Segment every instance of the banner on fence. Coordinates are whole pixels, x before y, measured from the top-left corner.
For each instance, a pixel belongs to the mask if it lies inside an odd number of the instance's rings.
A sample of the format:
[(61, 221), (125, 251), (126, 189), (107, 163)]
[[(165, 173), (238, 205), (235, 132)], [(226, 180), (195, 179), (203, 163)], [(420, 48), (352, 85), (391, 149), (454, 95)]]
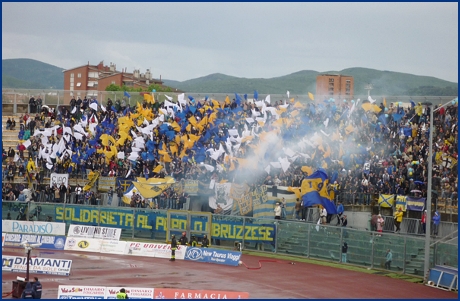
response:
[(187, 289), (165, 288), (154, 288), (155, 299), (249, 299), (249, 293), (245, 292), (219, 291), (205, 290), (191, 290)]
[[(72, 221), (80, 224), (91, 225), (98, 224), (105, 227), (115, 227), (123, 229), (134, 229), (140, 231), (146, 231), (160, 233), (165, 233), (168, 223), (166, 213), (161, 211), (149, 212), (132, 211), (107, 208), (96, 208), (88, 206), (78, 206), (74, 207), (55, 207), (55, 220), (60, 221)], [(211, 225), (211, 236), (216, 239), (227, 240), (243, 239), (248, 242), (273, 242), (275, 238), (275, 225), (270, 223), (264, 224), (254, 224), (246, 223), (244, 227), (242, 221), (213, 220), (210, 225), (210, 220), (201, 218), (203, 216), (192, 216), (189, 226), (185, 215), (181, 216), (171, 217), (171, 224), (176, 225), (181, 229), (186, 229), (187, 227), (192, 231), (202, 231)]]
[(66, 188), (68, 185), (69, 174), (65, 174), (51, 173), (50, 178), (50, 187), (53, 187), (54, 185), (58, 185), (56, 186), (60, 188), (61, 184), (64, 184)]
[(413, 211), (423, 211), (424, 207), (425, 209), (426, 198), (409, 197), (409, 195), (406, 199), (406, 205), (408, 210)]
[(398, 195), (396, 196), (395, 205), (395, 210), (398, 211), (400, 207), (403, 212), (407, 211), (406, 210), (406, 196)]
[[(128, 242), (127, 242), (125, 249), (125, 254), (137, 256), (144, 256), (162, 258), (171, 258), (171, 245), (167, 244), (155, 243)], [(178, 246), (175, 253), (176, 259), (184, 259), (187, 248), (186, 246)]]
[[(29, 265), (29, 272), (32, 273), (43, 274), (56, 275), (69, 276), (72, 264), (72, 260), (57, 259), (47, 258), (42, 258), (36, 257), (34, 258), (30, 258)], [(17, 272), (27, 272), (27, 257), (13, 256), (2, 255), (2, 271)]]
[(64, 250), (66, 240), (66, 236), (47, 236), (28, 234), (22, 234), (6, 233), (4, 237), (4, 246), (9, 247), (23, 247), (19, 244), (24, 241), (27, 241), (32, 244), (39, 243), (42, 245), (36, 249)]
[[(128, 295), (129, 299), (153, 299), (154, 297), (154, 288), (147, 288), (127, 287), (123, 287), (124, 288), (127, 295)], [(105, 298), (108, 299), (116, 299), (116, 296), (122, 287), (110, 287), (106, 287), (106, 291)]]
[(100, 252), (103, 240), (99, 239), (91, 238), (89, 238), (67, 237), (67, 238), (64, 249), (65, 250), (83, 251), (88, 252)]
[(232, 208), (233, 204), (233, 200), (230, 196), (230, 192), (232, 183), (216, 183), (215, 186), (215, 191), (214, 195), (209, 197), (209, 204), (210, 208), (215, 209), (216, 209), (218, 204), (220, 205), (223, 210), (228, 210)]
[(112, 187), (115, 191), (116, 185), (116, 178), (114, 177), (104, 177), (100, 176), (98, 180), (98, 190), (104, 192), (109, 191), (110, 187)]
[(110, 254), (125, 254), (126, 243), (128, 242), (124, 241), (106, 240), (105, 240), (103, 240), (101, 245), (101, 249), (100, 251), (101, 253)]
[(2, 220), (2, 231), (9, 233), (21, 233), (30, 234), (53, 235), (65, 235), (65, 223), (54, 222), (22, 221), (6, 220)]
[(76, 237), (93, 238), (97, 238), (111, 240), (119, 240), (121, 235), (121, 229), (119, 228), (104, 227), (94, 226), (74, 225), (70, 225), (68, 232), (68, 237)]
[(394, 203), (394, 201), (395, 195), (391, 194), (392, 195), (380, 194), (379, 196), (378, 203), (380, 207), (390, 208), (393, 207)]
[(185, 256), (185, 260), (200, 262), (212, 263), (221, 264), (225, 265), (238, 266), (241, 256), (241, 252), (213, 249), (206, 248), (188, 247)]
[(128, 188), (132, 185), (132, 180), (126, 179), (127, 178), (122, 178), (118, 177), (120, 178), (116, 178), (116, 185), (117, 187), (120, 186), (123, 188), (123, 193), (127, 192)]
[(104, 299), (106, 295), (106, 287), (100, 286), (89, 286), (67, 285), (59, 285), (58, 290), (58, 299)]
[(233, 199), (234, 201), (234, 206), (238, 205), (239, 210), (239, 214), (243, 216), (249, 214), (252, 210), (252, 195), (249, 191), (249, 186), (246, 184), (240, 184), (232, 183), (229, 197)]
[(197, 180), (185, 180), (184, 183), (184, 189), (183, 189), (185, 193), (190, 194), (188, 195), (198, 194), (198, 185), (199, 181)]

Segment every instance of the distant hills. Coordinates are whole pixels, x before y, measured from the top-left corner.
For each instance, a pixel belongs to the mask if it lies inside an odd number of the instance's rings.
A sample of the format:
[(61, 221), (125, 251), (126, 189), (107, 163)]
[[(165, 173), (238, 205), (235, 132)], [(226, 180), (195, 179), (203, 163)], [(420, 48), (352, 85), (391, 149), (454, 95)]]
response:
[(64, 81), (63, 69), (46, 63), (31, 59), (6, 59), (2, 61), (2, 88), (17, 88), (40, 89), (63, 89)]
[[(255, 89), (261, 94), (284, 94), (288, 91), (293, 94), (305, 94), (309, 92), (316, 93), (316, 78), (318, 74), (340, 74), (354, 76), (355, 95), (366, 95), (365, 85), (372, 84), (373, 88), (371, 94), (392, 96), (396, 95), (421, 96), (458, 96), (458, 83), (451, 82), (428, 76), (420, 76), (411, 74), (363, 68), (350, 68), (339, 71), (331, 71), (321, 72), (310, 70), (305, 70), (282, 76), (268, 79), (260, 78), (241, 78), (218, 73), (184, 81), (179, 81), (163, 79), (165, 85), (187, 92), (204, 93), (253, 93)], [(63, 89), (63, 69), (55, 66), (31, 59), (4, 59), (2, 63), (2, 88), (49, 89)]]

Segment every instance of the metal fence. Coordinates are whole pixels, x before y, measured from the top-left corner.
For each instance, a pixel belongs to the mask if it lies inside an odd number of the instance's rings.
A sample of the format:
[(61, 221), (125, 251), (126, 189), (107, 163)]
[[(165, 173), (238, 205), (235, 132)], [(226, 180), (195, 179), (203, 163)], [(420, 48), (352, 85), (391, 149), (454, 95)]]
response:
[[(101, 103), (106, 104), (109, 98), (114, 102), (125, 98), (127, 103), (132, 106), (143, 102), (144, 94), (150, 92), (128, 92), (131, 97), (124, 97), (124, 91), (101, 91), (93, 90), (81, 91), (34, 89), (2, 89), (2, 105), (4, 110), (11, 106), (14, 114), (18, 113), (18, 106), (22, 107), (27, 106), (27, 112), (29, 112), (28, 102), (31, 97), (41, 97), (44, 105), (54, 107), (69, 104), (72, 97), (76, 98), (79, 96), (83, 99), (85, 96), (89, 98), (96, 98)], [(410, 99), (416, 102), (423, 102), (428, 100), (435, 104), (443, 104), (453, 100), (456, 96), (371, 96), (379, 102), (382, 102), (384, 97), (388, 103), (395, 102), (410, 103)], [(235, 98), (235, 93), (196, 93), (193, 92), (185, 94), (199, 100), (204, 99), (207, 97), (223, 102), (227, 96), (231, 99)], [(166, 98), (166, 95), (176, 100), (179, 93), (171, 92), (157, 92), (151, 93), (157, 101), (163, 102)], [(289, 98), (302, 103), (311, 102), (308, 94), (290, 94)], [(288, 99), (287, 95), (283, 94), (269, 94), (274, 103), (274, 101)], [(321, 102), (325, 99), (331, 99), (330, 95), (316, 95), (315, 102)], [(369, 97), (366, 95), (354, 95), (353, 99), (360, 99), (364, 100)], [(259, 99), (264, 99), (268, 94), (259, 94)], [(251, 93), (247, 98), (252, 99), (253, 95)], [(343, 100), (342, 99), (335, 100), (338, 102)]]
[[(332, 262), (345, 262), (364, 267), (375, 268), (385, 268), (386, 249), (390, 249), (393, 255), (393, 259), (390, 269), (399, 273), (423, 276), (425, 254), (424, 245), (425, 239), (418, 237), (388, 233), (380, 233), (356, 229), (326, 225), (320, 225), (310, 222), (291, 221), (268, 219), (260, 219), (238, 216), (214, 215), (210, 222), (223, 222), (241, 225), (243, 229), (257, 225), (274, 225), (275, 232), (273, 241), (261, 241), (256, 243), (246, 240), (244, 234), (239, 238), (212, 239), (212, 244), (227, 248), (231, 248), (240, 243), (243, 249), (282, 254), (296, 255), (307, 258), (320, 259)], [(58, 211), (62, 213), (68, 229), (71, 223), (82, 223), (82, 219), (75, 219), (69, 212), (78, 205), (71, 204), (33, 203), (8, 202), (4, 201), (2, 205), (2, 219), (15, 219), (20, 216), (20, 210), (27, 212), (27, 217), (32, 216), (36, 220), (52, 222)], [(433, 243), (430, 250), (430, 266), (440, 265), (458, 266), (458, 244), (450, 242)], [(157, 240), (166, 240), (166, 231), (160, 232), (153, 230), (137, 229), (133, 221), (131, 228), (123, 227), (122, 232), (122, 238), (139, 238)], [(140, 214), (149, 215), (161, 214), (166, 215), (167, 210), (157, 210), (121, 207), (116, 209), (119, 214), (136, 216)], [(106, 220), (108, 207), (91, 206), (91, 217), (97, 216), (97, 222), (86, 222), (87, 224), (109, 226), (100, 222)], [(348, 245), (348, 251), (345, 257), (342, 253), (342, 246), (345, 241)], [(309, 215), (311, 222), (316, 219), (315, 212), (311, 211)], [(82, 209), (88, 210), (89, 206), (83, 206)], [(183, 214), (189, 214), (187, 210)]]

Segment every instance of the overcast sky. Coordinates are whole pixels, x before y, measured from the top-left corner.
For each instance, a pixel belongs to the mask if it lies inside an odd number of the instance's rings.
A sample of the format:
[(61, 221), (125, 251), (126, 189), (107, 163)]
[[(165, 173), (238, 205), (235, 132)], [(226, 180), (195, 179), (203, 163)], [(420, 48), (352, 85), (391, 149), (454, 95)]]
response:
[(154, 78), (160, 78), (183, 81), (216, 73), (248, 78), (269, 78), (281, 76), (303, 70), (336, 71), (352, 67), (362, 67), (436, 77), (458, 83), (458, 3), (233, 3), (85, 3), (2, 3), (2, 59), (19, 58), (31, 58), (66, 69), (86, 64), (98, 64), (102, 59), (107, 66), (111, 62), (115, 63), (118, 70), (126, 67), (129, 73), (136, 67), (143, 73), (150, 68)]

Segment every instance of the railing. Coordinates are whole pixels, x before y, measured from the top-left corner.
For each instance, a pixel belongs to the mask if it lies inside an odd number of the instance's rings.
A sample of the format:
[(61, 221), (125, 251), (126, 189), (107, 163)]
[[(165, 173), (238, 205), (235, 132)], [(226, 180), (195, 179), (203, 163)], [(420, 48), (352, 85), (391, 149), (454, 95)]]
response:
[[(81, 91), (34, 89), (8, 89), (2, 89), (2, 106), (13, 106), (13, 113), (17, 113), (17, 107), (20, 106), (28, 105), (29, 99), (33, 96), (36, 98), (40, 96), (44, 105), (55, 107), (55, 106), (68, 105), (72, 97), (77, 98), (79, 95), (82, 99), (86, 96), (89, 98), (96, 98), (101, 103), (106, 104), (109, 98), (114, 102), (124, 98), (124, 91), (101, 91), (93, 90)], [(385, 98), (388, 103), (395, 102), (410, 103), (410, 99), (416, 102), (424, 102), (427, 100), (435, 104), (443, 104), (452, 100), (458, 96), (386, 96), (384, 95), (380, 96), (374, 95), (373, 98), (380, 102)], [(234, 93), (195, 93), (191, 92), (185, 94), (198, 100), (205, 99), (206, 97), (215, 99), (223, 102), (228, 95), (231, 99), (235, 98)], [(129, 92), (130, 98), (125, 97), (126, 103), (135, 106), (138, 102), (142, 103), (144, 98), (143, 94), (149, 92)], [(156, 92), (150, 94), (154, 95), (156, 101), (162, 102), (166, 99), (165, 95), (172, 97), (176, 100), (179, 93), (171, 92)], [(289, 99), (293, 98), (301, 103), (312, 102), (307, 94), (294, 94), (290, 93)], [(340, 97), (335, 96), (337, 103), (343, 99), (351, 100), (354, 99), (368, 99), (367, 95), (355, 95), (352, 97), (348, 96)], [(270, 94), (271, 98), (275, 101), (288, 99), (287, 95), (283, 94)], [(315, 95), (315, 102), (319, 103), (326, 99), (330, 99), (331, 95)], [(259, 94), (259, 99), (264, 99), (269, 94)], [(252, 99), (253, 95), (248, 93), (248, 98)], [(244, 95), (240, 94), (241, 98)]]
[[(293, 255), (335, 262), (342, 262), (342, 256), (341, 249), (344, 242), (348, 243), (348, 251), (345, 262), (364, 267), (377, 268), (385, 268), (386, 249), (390, 249), (393, 255), (391, 270), (399, 273), (423, 276), (424, 266), (424, 238), (388, 233), (380, 233), (342, 227), (305, 222), (268, 219), (260, 219), (238, 216), (214, 215), (208, 221), (203, 221), (205, 225), (212, 226), (212, 244), (224, 247), (234, 247), (235, 243), (241, 243), (244, 249)], [(165, 221), (168, 211), (125, 207), (117, 208), (97, 206), (85, 206), (69, 204), (7, 202), (2, 203), (2, 219), (6, 219), (9, 212), (10, 218), (15, 220), (21, 209), (26, 215), (26, 219), (31, 218), (43, 221), (61, 221), (66, 223), (68, 228), (71, 224), (84, 224), (122, 228), (122, 236), (126, 238), (138, 238), (160, 240), (166, 240)], [(458, 245), (450, 242), (440, 242), (431, 246), (430, 255), (430, 266), (440, 265), (458, 266)], [(313, 222), (316, 218), (313, 211), (308, 214)], [(118, 221), (108, 217), (114, 215), (121, 217)], [(188, 230), (192, 230), (190, 225), (185, 224)]]

